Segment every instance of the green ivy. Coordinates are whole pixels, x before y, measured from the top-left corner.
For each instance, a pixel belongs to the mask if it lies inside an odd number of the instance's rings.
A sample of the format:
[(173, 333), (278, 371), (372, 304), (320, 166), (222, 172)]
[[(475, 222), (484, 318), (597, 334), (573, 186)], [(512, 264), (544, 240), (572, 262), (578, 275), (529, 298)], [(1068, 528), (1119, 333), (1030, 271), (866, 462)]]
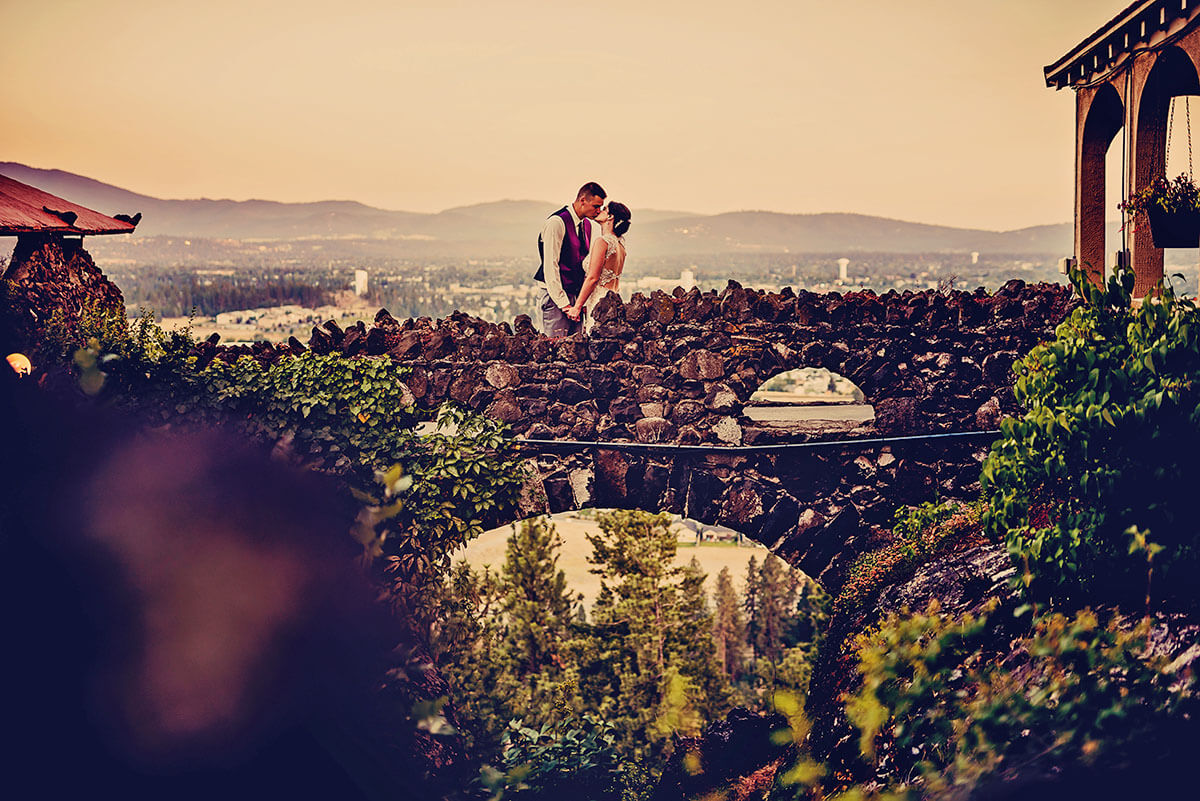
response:
[(1127, 530), (1136, 525), (1165, 550), (1155, 563), (1165, 596), (1193, 604), (1197, 595), (1190, 579), (1197, 566), (1197, 532), (1186, 500), (1200, 483), (1200, 342), (1200, 311), (1160, 284), (1157, 296), (1132, 304), (1133, 272), (1120, 271), (1102, 288), (1093, 285), (1078, 271), (1071, 278), (1087, 301), (1057, 328), (1055, 339), (1037, 347), (1016, 365), (1015, 395), (1027, 410), (1022, 416), (1002, 421), (1002, 435), (984, 464), (981, 478), (988, 506), (985, 522), (990, 531), (1005, 539), (1035, 597), (1081, 602), (1142, 600), (1145, 583), (1145, 560), (1129, 556)]
[(145, 314), (129, 328), (99, 322), (88, 330), (95, 334), (75, 356), (82, 387), (103, 402), (149, 418), (152, 423), (177, 427), (222, 425), (272, 447), (279, 456), (341, 477), (363, 506), (352, 532), (369, 559), (384, 557), (401, 618), (419, 632), (428, 628), (428, 590), (434, 574), (447, 569), (451, 553), (482, 532), (484, 521), (495, 520), (516, 504), (526, 473), (500, 422), (446, 405), (437, 412), (432, 433), (419, 433), (415, 427), (430, 415), (415, 407), (415, 399), (405, 383), (410, 370), (385, 357), (349, 357), (312, 353), (274, 355), (274, 361), (261, 361), (246, 354), (231, 363), (217, 358), (200, 367), (190, 331), (166, 333)]

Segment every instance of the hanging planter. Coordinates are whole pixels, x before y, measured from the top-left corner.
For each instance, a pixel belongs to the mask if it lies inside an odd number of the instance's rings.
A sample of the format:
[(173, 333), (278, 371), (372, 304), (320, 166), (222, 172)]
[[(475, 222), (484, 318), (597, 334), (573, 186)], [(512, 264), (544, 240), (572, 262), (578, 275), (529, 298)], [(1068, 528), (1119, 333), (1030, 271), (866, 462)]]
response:
[(1200, 210), (1194, 208), (1169, 211), (1158, 206), (1151, 206), (1146, 212), (1154, 245), (1158, 248), (1200, 248)]
[(1145, 217), (1150, 227), (1154, 246), (1160, 248), (1200, 248), (1200, 188), (1186, 175), (1180, 175), (1171, 182), (1161, 176), (1155, 179), (1142, 189), (1130, 196), (1129, 200), (1121, 204), (1120, 208), (1133, 218)]

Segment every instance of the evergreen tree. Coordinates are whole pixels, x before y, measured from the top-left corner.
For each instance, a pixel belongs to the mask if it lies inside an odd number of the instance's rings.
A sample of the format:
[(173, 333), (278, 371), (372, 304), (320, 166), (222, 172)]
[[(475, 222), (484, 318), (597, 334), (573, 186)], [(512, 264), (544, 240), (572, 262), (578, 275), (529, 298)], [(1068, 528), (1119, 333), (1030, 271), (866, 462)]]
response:
[(662, 748), (669, 732), (696, 734), (703, 723), (726, 710), (728, 685), (717, 665), (711, 634), (711, 618), (703, 592), (703, 572), (674, 567), (677, 539), (668, 514), (616, 511), (599, 514), (600, 534), (588, 536), (594, 550), (591, 560), (602, 579), (602, 589), (593, 611), (594, 631), (592, 658), (581, 664), (581, 689), (588, 704), (617, 725), (624, 735), (622, 746), (639, 757)]
[(575, 601), (567, 588), (565, 574), (557, 565), (561, 539), (554, 525), (546, 517), (530, 518), (514, 528), (507, 542), (506, 557), (502, 580), (503, 596), (502, 606), (507, 627), (506, 642), (517, 676), (522, 678), (552, 665), (561, 664), (558, 651), (571, 625)]
[(515, 717), (536, 726), (557, 721), (561, 710), (556, 707), (556, 700), (577, 683), (572, 655), (578, 650), (571, 643), (576, 601), (567, 588), (565, 574), (557, 565), (561, 538), (547, 517), (527, 519), (514, 528), (507, 542), (506, 559), (501, 581), (504, 632), (500, 656), (506, 663), (507, 670), (498, 677), (492, 691), (504, 694)]
[(757, 643), (760, 623), (760, 616), (759, 607), (760, 603), (761, 573), (756, 557), (752, 555), (748, 561), (743, 604), (746, 616), (746, 634), (752, 660), (756, 660), (759, 655)]
[(755, 645), (758, 656), (775, 664), (780, 661), (785, 647), (785, 632), (794, 611), (799, 582), (796, 572), (777, 557), (767, 555), (760, 569), (758, 580), (757, 617), (755, 628)]
[(481, 573), (474, 572), (464, 560), (452, 565), (448, 575), (430, 592), (433, 622), (430, 631), (430, 653), (447, 680), (457, 715), (457, 723), (470, 750), (479, 753), (495, 750), (505, 723), (513, 716), (506, 694), (493, 691), (496, 687), (508, 684), (509, 664), (502, 656), (500, 647), (503, 635), (499, 614), (501, 591), (498, 577), (486, 569)]
[(718, 660), (716, 644), (712, 636), (714, 618), (704, 586), (707, 577), (694, 555), (687, 565), (681, 569), (678, 588), (678, 628), (669, 642), (669, 662), (688, 666), (685, 672), (695, 689), (695, 707), (706, 720), (712, 720), (728, 709), (731, 694), (730, 683)]
[(733, 585), (729, 570), (726, 566), (718, 574), (714, 600), (715, 610), (713, 620), (712, 634), (715, 644), (718, 663), (731, 681), (737, 682), (744, 669), (747, 656), (746, 629), (746, 622)]

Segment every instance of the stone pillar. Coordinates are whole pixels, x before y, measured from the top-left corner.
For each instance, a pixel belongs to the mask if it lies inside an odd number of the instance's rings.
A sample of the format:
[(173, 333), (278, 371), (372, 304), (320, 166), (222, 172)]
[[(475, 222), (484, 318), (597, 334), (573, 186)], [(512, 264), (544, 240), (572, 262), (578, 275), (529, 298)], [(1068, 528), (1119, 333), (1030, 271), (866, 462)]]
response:
[[(1151, 75), (1161, 55), (1155, 53), (1153, 57), (1139, 60), (1133, 68), (1133, 95), (1130, 105), (1133, 110), (1129, 141), (1128, 180), (1132, 193), (1144, 188), (1155, 178), (1164, 174), (1167, 114), (1170, 99), (1163, 75)], [(1131, 262), (1135, 275), (1134, 297), (1145, 297), (1162, 278), (1164, 258), (1162, 249), (1155, 247), (1148, 224), (1142, 219), (1135, 224), (1131, 233)]]
[(58, 354), (46, 353), (48, 327), (52, 327), (77, 332), (81, 319), (113, 318), (121, 326), (127, 325), (122, 294), (118, 287), (106, 278), (83, 247), (82, 238), (66, 238), (58, 234), (26, 234), (18, 237), (17, 245), (3, 277), (5, 295), (0, 313), (0, 348), (53, 357)]
[(1075, 254), (1079, 266), (1098, 285), (1103, 285), (1106, 250), (1106, 220), (1108, 210), (1119, 201), (1115, 198), (1106, 198), (1106, 158), (1111, 142), (1121, 129), (1124, 115), (1122, 105), (1115, 89), (1108, 83), (1098, 87), (1079, 90), (1076, 95), (1077, 103), (1075, 212)]

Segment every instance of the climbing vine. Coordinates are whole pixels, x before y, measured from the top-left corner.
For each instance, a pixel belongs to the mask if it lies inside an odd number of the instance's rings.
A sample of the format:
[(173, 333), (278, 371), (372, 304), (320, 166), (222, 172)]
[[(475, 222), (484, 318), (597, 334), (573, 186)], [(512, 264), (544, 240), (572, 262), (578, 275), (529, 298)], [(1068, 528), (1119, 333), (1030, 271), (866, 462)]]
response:
[(1136, 525), (1144, 540), (1162, 548), (1153, 573), (1162, 598), (1193, 604), (1196, 594), (1190, 578), (1198, 564), (1197, 536), (1187, 504), (1180, 504), (1200, 483), (1200, 381), (1200, 312), (1190, 303), (1178, 300), (1169, 287), (1160, 285), (1157, 295), (1135, 306), (1132, 301), (1133, 273), (1121, 270), (1103, 287), (1094, 286), (1079, 272), (1071, 278), (1088, 301), (1058, 327), (1055, 339), (1037, 347), (1016, 365), (1015, 394), (1027, 411), (1002, 423), (1002, 435), (983, 466), (982, 481), (988, 505), (984, 520), (990, 531), (1004, 537), (1035, 597), (1063, 600), (1142, 601), (1146, 582), (1146, 565), (1129, 533)]

